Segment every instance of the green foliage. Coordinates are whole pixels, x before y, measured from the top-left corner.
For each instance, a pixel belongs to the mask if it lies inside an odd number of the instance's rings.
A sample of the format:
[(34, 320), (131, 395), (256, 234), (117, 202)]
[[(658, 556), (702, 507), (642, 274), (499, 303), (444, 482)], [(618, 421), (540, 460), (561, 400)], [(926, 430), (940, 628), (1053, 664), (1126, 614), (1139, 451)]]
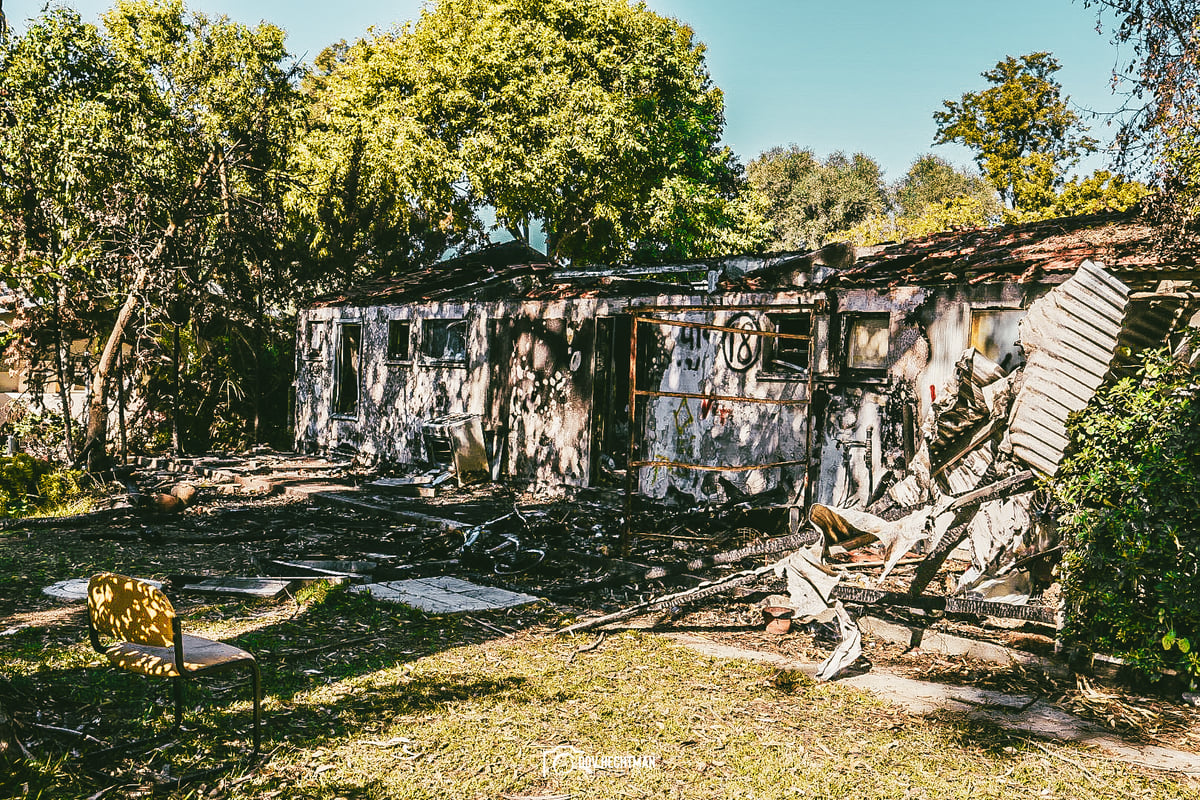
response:
[(786, 148), (777, 146), (761, 155), (747, 166), (747, 177), (764, 208), (771, 230), (770, 250), (795, 250), (816, 248), (831, 240), (833, 233), (861, 223), (875, 215), (881, 215), (889, 206), (879, 164), (861, 152), (850, 157), (840, 152), (833, 153), (822, 163), (810, 149), (792, 145)]
[(731, 152), (719, 144), (724, 121), (723, 97), (706, 70), (703, 48), (683, 24), (622, 0), (441, 0), (425, 10), (416, 25), (325, 51), (306, 86), (314, 111), (309, 132), (301, 143), (301, 160), (315, 192), (296, 196), (294, 208), (313, 232), (317, 257), (338, 257), (345, 230), (362, 230), (362, 238), (340, 256), (392, 271), (437, 258), (446, 244), (478, 241), (485, 227), (482, 213), (491, 208), (498, 226), (525, 240), (532, 225), (541, 224), (551, 256), (586, 261), (649, 260), (707, 254), (737, 243), (754, 229), (741, 221), (739, 168)]
[(18, 438), (22, 450), (33, 455), (47, 458), (58, 449), (62, 436), (62, 413), (48, 410), (38, 413), (18, 400), (5, 407), (5, 420), (0, 426), (0, 437), (14, 435)]
[[(1173, 359), (1166, 350), (1146, 354), (1140, 372), (1099, 393), (1085, 411), (1071, 419), (1072, 454), (1063, 462), (1053, 487), (1065, 511), (1060, 521), (1067, 548), (1063, 562), (1063, 586), (1066, 615), (1064, 634), (1069, 640), (1128, 659), (1135, 668), (1149, 675), (1170, 667), (1200, 678), (1200, 529), (1200, 386), (1200, 367)], [(1190, 332), (1191, 353), (1200, 352), (1200, 332)]]
[(1033, 211), (1050, 205), (1067, 169), (1083, 154), (1095, 150), (1097, 141), (1085, 135), (1079, 116), (1068, 108), (1068, 98), (1061, 94), (1061, 84), (1052, 78), (1061, 66), (1048, 52), (1039, 52), (1015, 58), (1010, 55), (982, 75), (992, 87), (981, 91), (964, 93), (959, 101), (944, 100), (945, 110), (933, 113), (938, 129), (933, 144), (959, 142), (976, 152), (975, 161), (1009, 207), (1019, 211)]
[[(72, 339), (108, 340), (116, 309), (132, 296), (139, 310), (112, 338), (133, 347), (122, 364), (123, 377), (141, 385), (163, 384), (161, 372), (172, 372), (171, 329), (195, 316), (225, 320), (254, 354), (230, 365), (248, 386), (255, 409), (280, 409), (268, 387), (288, 380), (291, 364), (279, 365), (270, 353), (287, 348), (271, 335), (292, 325), (271, 326), (267, 309), (286, 307), (305, 293), (303, 270), (284, 213), (283, 193), (294, 183), (287, 160), (300, 107), (282, 31), (273, 25), (242, 26), (226, 18), (187, 12), (180, 0), (119, 0), (103, 17), (103, 28), (84, 23), (74, 10), (49, 8), (19, 36), (0, 44), (0, 92), (10, 113), (0, 119), (0, 217), (0, 257), (7, 258), (9, 284), (36, 302), (22, 310), (22, 356), (52, 370), (71, 360), (54, 356), (66, 352)], [(92, 433), (103, 437), (108, 381), (93, 383)], [(264, 413), (242, 416), (251, 420), (237, 435), (252, 439), (270, 436)], [(173, 408), (170, 395), (148, 397), (157, 412)], [(99, 362), (94, 369), (111, 376), (112, 362)], [(205, 385), (201, 396), (220, 395), (219, 388)], [(75, 382), (58, 373), (60, 386)]]
[(929, 206), (944, 206), (951, 201), (966, 197), (978, 197), (995, 207), (998, 215), (999, 208), (994, 189), (976, 173), (956, 168), (948, 161), (932, 154), (924, 154), (915, 159), (906, 174), (894, 187), (894, 203), (898, 217), (916, 218), (924, 214)]
[(82, 471), (66, 468), (48, 471), (37, 480), (37, 489), (42, 505), (52, 507), (65, 505), (77, 499), (86, 492), (85, 485), (85, 475)]
[(1084, 179), (1077, 176), (1066, 182), (1051, 204), (1036, 210), (1008, 212), (1005, 216), (1007, 222), (1016, 223), (1076, 215), (1091, 214), (1109, 211), (1124, 211), (1136, 205), (1150, 194), (1150, 189), (1145, 184), (1105, 170), (1098, 170)]
[(1114, 66), (1114, 90), (1126, 96), (1125, 109), (1115, 141), (1122, 165), (1152, 176), (1157, 192), (1153, 206), (1163, 224), (1174, 234), (1194, 234), (1200, 207), (1200, 7), (1200, 0), (1084, 0), (1084, 5), (1097, 8), (1098, 30), (1111, 26), (1113, 42), (1122, 46), (1122, 59)]
[(50, 464), (23, 453), (19, 453), (10, 457), (0, 457), (0, 518), (24, 513), (37, 502), (36, 494), (39, 481), (50, 471)]
[(987, 227), (999, 223), (1003, 210), (995, 189), (978, 175), (956, 168), (944, 159), (927, 153), (915, 159), (905, 176), (890, 189), (895, 215), (875, 214), (855, 225), (832, 236), (860, 245), (868, 245), (888, 241), (903, 241), (957, 228)]

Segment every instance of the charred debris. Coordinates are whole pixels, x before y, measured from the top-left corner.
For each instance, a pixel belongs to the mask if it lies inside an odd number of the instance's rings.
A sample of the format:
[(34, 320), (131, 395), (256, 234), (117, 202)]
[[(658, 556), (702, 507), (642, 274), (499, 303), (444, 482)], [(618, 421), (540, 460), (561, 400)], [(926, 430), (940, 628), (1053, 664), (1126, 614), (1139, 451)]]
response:
[[(1038, 483), (1054, 474), (1067, 448), (1066, 420), (1146, 348), (1169, 344), (1180, 327), (1195, 323), (1194, 261), (1157, 253), (1152, 229), (1133, 215), (1108, 214), (933, 237), (869, 250), (836, 245), (812, 252), (626, 270), (563, 270), (518, 244), (503, 246), (400, 281), (318, 301), (300, 315), (296, 390), (296, 451), (250, 460), (172, 465), (212, 484), (295, 494), (337, 510), (338, 518), (295, 526), (259, 559), (260, 574), (383, 580), (454, 574), (601, 613), (563, 629), (576, 632), (733, 593), (763, 607), (774, 631), (800, 619), (832, 627), (839, 641), (819, 673), (833, 679), (862, 654), (857, 617), (868, 606), (1023, 620), (1053, 633), (1058, 611), (1053, 579), (1060, 549), (1053, 508)], [(156, 494), (177, 497), (160, 474)]]

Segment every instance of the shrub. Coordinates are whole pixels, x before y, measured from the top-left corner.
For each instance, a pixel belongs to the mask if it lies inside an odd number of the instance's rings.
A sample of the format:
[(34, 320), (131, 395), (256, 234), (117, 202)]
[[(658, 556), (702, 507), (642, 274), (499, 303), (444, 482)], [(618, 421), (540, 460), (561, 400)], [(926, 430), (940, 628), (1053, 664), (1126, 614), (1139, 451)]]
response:
[[(1053, 486), (1064, 511), (1061, 522), (1065, 548), (1062, 579), (1065, 617), (1064, 639), (1125, 658), (1135, 670), (1153, 678), (1162, 668), (1172, 668), (1200, 678), (1200, 368), (1175, 360), (1166, 350), (1146, 353), (1136, 376), (1123, 379), (1097, 395), (1085, 410), (1072, 418), (1069, 427), (1073, 452), (1062, 464)], [(1192, 352), (1200, 351), (1200, 332), (1189, 332)]]
[(83, 487), (84, 474), (79, 471), (54, 467), (51, 463), (20, 452), (12, 457), (0, 457), (0, 518), (26, 515), (32, 513), (75, 513), (80, 510), (85, 510), (90, 501), (82, 502), (87, 493)]
[(78, 470), (64, 468), (46, 473), (39, 479), (37, 486), (42, 506), (59, 506), (72, 502), (86, 493), (83, 487), (84, 473)]
[(0, 517), (19, 513), (28, 507), (36, 494), (38, 480), (50, 470), (49, 464), (22, 453), (9, 457), (0, 457)]

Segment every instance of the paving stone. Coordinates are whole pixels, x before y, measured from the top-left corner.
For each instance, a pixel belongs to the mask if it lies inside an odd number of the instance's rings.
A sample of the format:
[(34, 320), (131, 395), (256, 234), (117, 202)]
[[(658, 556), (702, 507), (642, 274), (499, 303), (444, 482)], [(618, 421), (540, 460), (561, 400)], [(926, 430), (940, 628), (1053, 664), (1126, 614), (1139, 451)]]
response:
[(352, 591), (369, 593), (380, 600), (400, 603), (432, 613), (455, 613), (490, 610), (517, 606), (535, 602), (536, 597), (492, 587), (481, 586), (452, 576), (435, 577), (377, 583), (353, 587)]
[[(73, 578), (57, 582), (42, 589), (43, 593), (54, 598), (71, 602), (81, 602), (86, 600), (90, 578)], [(137, 579), (159, 588), (163, 587), (161, 582), (144, 578)]]
[(203, 594), (242, 595), (269, 599), (277, 597), (288, 589), (292, 581), (283, 579), (224, 577), (222, 578), (210, 578), (183, 586), (180, 591)]

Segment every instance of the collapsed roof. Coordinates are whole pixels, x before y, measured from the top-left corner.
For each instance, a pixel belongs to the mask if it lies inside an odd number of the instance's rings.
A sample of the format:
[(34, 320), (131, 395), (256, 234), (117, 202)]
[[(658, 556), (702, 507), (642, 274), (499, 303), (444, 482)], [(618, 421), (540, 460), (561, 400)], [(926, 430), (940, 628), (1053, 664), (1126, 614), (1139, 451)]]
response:
[(857, 248), (839, 242), (817, 250), (705, 259), (679, 263), (609, 267), (564, 267), (521, 241), (504, 242), (398, 277), (367, 283), (346, 292), (319, 298), (313, 306), (367, 306), (450, 300), (515, 299), (558, 299), (670, 292), (709, 293), (768, 291), (781, 289), (875, 287), (906, 285), (972, 284), (1005, 281), (1051, 284), (1063, 283), (1085, 260), (1099, 262), (1133, 291), (1152, 290), (1165, 280), (1192, 280), (1198, 267), (1194, 255), (1161, 248), (1154, 227), (1136, 212), (1111, 212), (984, 229), (944, 232), (904, 242)]

